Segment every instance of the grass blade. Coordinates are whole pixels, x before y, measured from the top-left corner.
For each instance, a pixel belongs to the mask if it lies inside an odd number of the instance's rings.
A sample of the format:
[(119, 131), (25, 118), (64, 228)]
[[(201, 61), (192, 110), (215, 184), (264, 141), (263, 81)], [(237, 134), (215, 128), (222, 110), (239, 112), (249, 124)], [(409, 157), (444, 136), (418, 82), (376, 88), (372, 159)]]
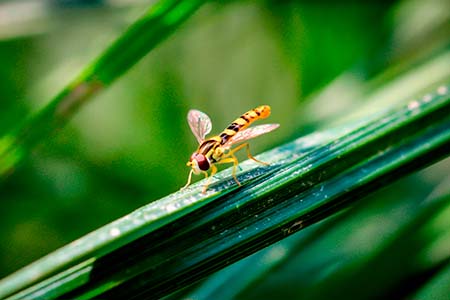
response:
[(80, 106), (106, 87), (123, 74), (168, 36), (204, 2), (199, 0), (187, 1), (162, 0), (153, 6), (121, 36), (95, 61), (71, 83), (65, 88), (40, 111), (9, 134), (0, 139), (0, 179), (12, 172), (33, 147), (65, 124)]
[(248, 162), (242, 164), (243, 170), (238, 178), (245, 185), (239, 189), (230, 177), (229, 170), (218, 174), (206, 196), (200, 193), (202, 181), (187, 190), (170, 195), (146, 206), (78, 240), (3, 280), (0, 284), (2, 296), (11, 295), (10, 299), (36, 299), (44, 296), (51, 299), (56, 297), (86, 299), (94, 297), (113, 298), (130, 298), (137, 297), (160, 298), (201, 279), (215, 271), (332, 214), (361, 198), (369, 192), (402, 176), (447, 156), (450, 150), (450, 101), (449, 84), (426, 92), (423, 97), (364, 122), (352, 123), (341, 128), (311, 135), (264, 153), (260, 158), (273, 164), (267, 168), (258, 167)]

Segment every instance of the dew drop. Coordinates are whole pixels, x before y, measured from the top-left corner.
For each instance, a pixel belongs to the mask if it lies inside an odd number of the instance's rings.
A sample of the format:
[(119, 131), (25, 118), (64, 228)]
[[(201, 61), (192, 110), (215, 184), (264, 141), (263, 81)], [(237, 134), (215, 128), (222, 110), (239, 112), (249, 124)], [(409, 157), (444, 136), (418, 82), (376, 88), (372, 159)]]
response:
[(430, 102), (432, 100), (432, 96), (429, 94), (425, 95), (423, 98), (424, 102)]
[(438, 94), (443, 95), (447, 94), (448, 92), (448, 87), (446, 86), (440, 86), (437, 90)]
[(411, 109), (415, 109), (419, 107), (419, 102), (417, 101), (413, 101), (408, 104), (408, 109), (413, 110)]
[(112, 228), (109, 232), (110, 235), (114, 237), (119, 236), (121, 232), (120, 231), (118, 228)]

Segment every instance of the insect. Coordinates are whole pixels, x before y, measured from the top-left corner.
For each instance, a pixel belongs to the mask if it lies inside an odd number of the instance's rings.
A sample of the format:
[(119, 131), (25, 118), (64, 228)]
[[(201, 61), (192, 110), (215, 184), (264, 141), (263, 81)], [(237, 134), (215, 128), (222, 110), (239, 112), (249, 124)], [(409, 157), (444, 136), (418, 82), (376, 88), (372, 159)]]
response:
[[(248, 111), (235, 120), (225, 129), (218, 135), (207, 138), (205, 138), (212, 128), (212, 124), (210, 118), (204, 113), (198, 110), (190, 110), (187, 115), (188, 123), (199, 144), (198, 148), (191, 156), (189, 161), (187, 162), (187, 166), (191, 167), (187, 183), (182, 189), (184, 189), (189, 186), (191, 182), (192, 174), (198, 174), (203, 173), (208, 180), (203, 188), (202, 193), (206, 192), (211, 178), (217, 171), (216, 164), (233, 163), (233, 168), (232, 175), (237, 184), (241, 185), (236, 176), (236, 170), (238, 165), (238, 161), (235, 155), (237, 151), (246, 147), (248, 159), (249, 158), (263, 165), (269, 165), (266, 163), (258, 160), (251, 155), (248, 143), (243, 143), (231, 150), (231, 146), (269, 132), (279, 127), (279, 124), (266, 124), (248, 128), (255, 120), (267, 118), (271, 112), (270, 106), (266, 105), (262, 105)], [(208, 177), (208, 169), (211, 169), (211, 173)]]

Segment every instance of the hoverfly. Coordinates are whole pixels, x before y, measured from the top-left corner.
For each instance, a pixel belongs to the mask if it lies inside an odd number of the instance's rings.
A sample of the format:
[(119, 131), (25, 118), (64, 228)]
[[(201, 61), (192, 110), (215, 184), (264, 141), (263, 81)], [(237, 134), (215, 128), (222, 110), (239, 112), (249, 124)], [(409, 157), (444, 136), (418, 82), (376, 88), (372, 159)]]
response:
[[(233, 167), (232, 176), (237, 184), (241, 185), (236, 176), (236, 170), (238, 165), (238, 161), (235, 155), (237, 151), (246, 147), (248, 159), (249, 158), (263, 165), (269, 165), (266, 163), (258, 160), (250, 154), (249, 143), (245, 143), (241, 144), (234, 149), (230, 149), (232, 145), (236, 144), (269, 132), (279, 127), (279, 124), (266, 124), (248, 128), (255, 120), (267, 118), (271, 112), (270, 106), (266, 105), (262, 105), (248, 111), (235, 120), (225, 129), (218, 135), (207, 138), (205, 138), (212, 128), (212, 124), (210, 118), (204, 113), (198, 110), (190, 110), (187, 115), (188, 123), (199, 144), (198, 148), (191, 156), (187, 164), (191, 169), (189, 174), (187, 184), (181, 189), (184, 189), (189, 186), (191, 182), (192, 174), (198, 174), (203, 173), (208, 180), (203, 188), (202, 193), (206, 192), (211, 178), (217, 171), (215, 164), (233, 163)], [(211, 173), (208, 177), (208, 169), (211, 169)]]

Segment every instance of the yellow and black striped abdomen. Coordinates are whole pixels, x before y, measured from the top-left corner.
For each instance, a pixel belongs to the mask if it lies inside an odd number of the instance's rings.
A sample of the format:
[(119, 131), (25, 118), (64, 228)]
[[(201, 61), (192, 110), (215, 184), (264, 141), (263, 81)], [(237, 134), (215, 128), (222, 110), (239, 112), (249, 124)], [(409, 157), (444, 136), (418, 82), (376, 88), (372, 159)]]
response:
[(269, 105), (263, 105), (248, 111), (232, 122), (220, 135), (221, 141), (220, 143), (223, 145), (229, 140), (238, 132), (246, 128), (250, 125), (255, 121), (259, 119), (267, 118), (270, 114), (271, 110)]

